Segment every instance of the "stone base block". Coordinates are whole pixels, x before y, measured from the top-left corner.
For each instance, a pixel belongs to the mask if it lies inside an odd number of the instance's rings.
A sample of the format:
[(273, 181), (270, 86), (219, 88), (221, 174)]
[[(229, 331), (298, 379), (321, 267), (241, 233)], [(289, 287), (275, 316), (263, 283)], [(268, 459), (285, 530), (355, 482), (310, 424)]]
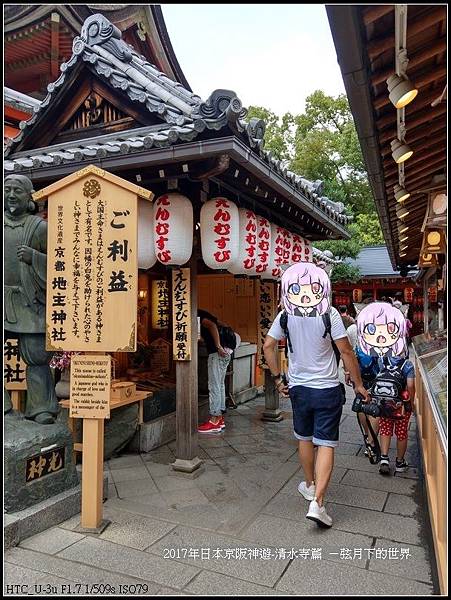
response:
[[(24, 510), (4, 515), (4, 543), (6, 549), (17, 545), (23, 540), (61, 523), (80, 513), (81, 507), (81, 483), (75, 487), (71, 489), (56, 495), (44, 501)], [(108, 478), (105, 474), (103, 484), (103, 497), (105, 502), (108, 496)]]
[(176, 438), (176, 415), (173, 413), (140, 425), (129, 447), (129, 450), (139, 452), (149, 452), (154, 449), (175, 440)]
[(191, 460), (176, 459), (176, 461), (171, 464), (172, 470), (169, 475), (172, 475), (185, 477), (187, 476), (191, 479), (198, 477), (201, 473), (205, 471), (204, 467), (202, 465), (202, 460), (197, 457)]
[(60, 423), (56, 423), (49, 425), (42, 425), (25, 419), (18, 415), (7, 414), (4, 421), (4, 510), (8, 513), (21, 511), (76, 486), (79, 481), (72, 455), (73, 445), (72, 436), (68, 428)]

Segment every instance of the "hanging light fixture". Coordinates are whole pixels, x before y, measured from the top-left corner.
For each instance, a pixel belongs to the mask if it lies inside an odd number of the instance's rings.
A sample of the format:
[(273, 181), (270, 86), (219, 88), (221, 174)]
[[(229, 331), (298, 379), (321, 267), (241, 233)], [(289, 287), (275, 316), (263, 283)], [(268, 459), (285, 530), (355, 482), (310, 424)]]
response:
[(400, 251), (403, 252), (404, 252), (408, 249), (408, 245), (406, 244), (400, 246)]
[(403, 207), (397, 207), (396, 209), (396, 213), (399, 219), (404, 219), (410, 212), (407, 208)]
[(398, 139), (396, 139), (391, 142), (392, 156), (396, 163), (399, 164), (404, 162), (412, 156), (413, 152), (409, 146), (405, 143), (402, 142)]
[(397, 109), (401, 109), (411, 102), (418, 94), (418, 90), (408, 78), (408, 76), (393, 74), (386, 81), (389, 93), (389, 98), (392, 103)]
[(409, 236), (407, 235), (402, 236), (404, 237), (400, 237), (400, 242), (404, 242), (408, 240)]
[(406, 252), (400, 252), (399, 256), (402, 257), (406, 256)]
[(409, 229), (409, 226), (401, 222), (399, 223), (398, 224), (398, 231), (399, 235), (400, 235), (405, 232)]
[(394, 191), (395, 198), (397, 202), (402, 202), (408, 198), (409, 198), (411, 194), (405, 188), (398, 184), (395, 184), (393, 189)]

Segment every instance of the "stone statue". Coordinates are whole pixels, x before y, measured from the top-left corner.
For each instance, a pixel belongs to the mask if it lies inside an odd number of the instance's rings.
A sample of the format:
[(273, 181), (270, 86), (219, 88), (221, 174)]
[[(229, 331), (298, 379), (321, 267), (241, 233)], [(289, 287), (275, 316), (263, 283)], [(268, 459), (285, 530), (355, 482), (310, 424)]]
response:
[[(20, 175), (8, 175), (4, 181), (4, 251), (5, 294), (4, 303), (4, 320), (5, 338), (19, 338), (19, 352), (27, 366), (26, 372), (27, 394), (25, 417), (41, 424), (53, 424), (59, 410), (49, 363), (54, 353), (45, 351), (45, 330), (46, 326), (45, 303), (46, 299), (47, 225), (45, 220), (34, 214), (35, 205), (32, 199), (33, 188), (30, 178)], [(9, 393), (5, 390), (5, 413), (13, 414)]]

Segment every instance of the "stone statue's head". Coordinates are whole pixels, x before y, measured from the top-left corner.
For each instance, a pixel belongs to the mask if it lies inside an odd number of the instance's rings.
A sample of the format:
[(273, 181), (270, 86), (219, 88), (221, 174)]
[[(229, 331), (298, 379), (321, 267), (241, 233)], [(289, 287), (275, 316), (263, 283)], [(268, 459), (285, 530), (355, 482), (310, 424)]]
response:
[(32, 199), (32, 193), (34, 192), (33, 185), (30, 179), (23, 175), (8, 175), (4, 181), (4, 210), (14, 216), (20, 216), (28, 212), (31, 213), (35, 210), (35, 205)]

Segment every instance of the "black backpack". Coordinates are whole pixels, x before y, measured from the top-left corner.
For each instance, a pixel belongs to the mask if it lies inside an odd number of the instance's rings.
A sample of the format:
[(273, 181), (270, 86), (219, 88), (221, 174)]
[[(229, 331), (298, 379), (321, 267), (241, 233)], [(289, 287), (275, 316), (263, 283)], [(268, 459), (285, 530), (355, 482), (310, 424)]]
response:
[(402, 393), (406, 388), (407, 380), (403, 373), (403, 368), (407, 359), (401, 363), (396, 365), (391, 365), (388, 359), (384, 356), (383, 361), (383, 367), (376, 376), (369, 392), (371, 396), (379, 405), (381, 409), (381, 416), (392, 419), (400, 419), (402, 416), (399, 411), (403, 404)]
[(237, 345), (235, 333), (234, 333), (233, 329), (227, 326), (218, 326), (219, 333), (221, 345), (223, 348), (227, 348), (231, 350), (235, 350)]
[[(322, 318), (325, 328), (324, 335), (321, 337), (326, 338), (328, 334), (330, 337), (332, 346), (337, 363), (337, 367), (340, 360), (340, 352), (337, 347), (332, 337), (331, 332), (331, 322), (330, 311), (322, 314)], [(291, 354), (293, 350), (289, 333), (288, 326), (288, 313), (284, 310), (281, 315), (280, 320), (280, 324), (283, 331), (286, 337), (287, 343), (285, 347), (285, 355), (288, 359), (288, 347)]]

